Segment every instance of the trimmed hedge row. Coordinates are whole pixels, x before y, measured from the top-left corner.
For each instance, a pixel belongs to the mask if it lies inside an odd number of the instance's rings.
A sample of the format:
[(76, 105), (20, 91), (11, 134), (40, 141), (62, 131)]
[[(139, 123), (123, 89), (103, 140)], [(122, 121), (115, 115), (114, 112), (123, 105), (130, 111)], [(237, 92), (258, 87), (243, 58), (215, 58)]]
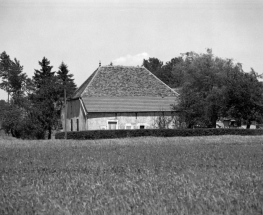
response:
[[(224, 135), (263, 135), (263, 130), (261, 129), (255, 130), (257, 129), (140, 129), (136, 130), (99, 130), (79, 131), (67, 132), (67, 139), (108, 139), (117, 138), (136, 137), (149, 136), (162, 137), (185, 136), (201, 136)], [(65, 132), (59, 132), (55, 134), (55, 139), (64, 139)]]

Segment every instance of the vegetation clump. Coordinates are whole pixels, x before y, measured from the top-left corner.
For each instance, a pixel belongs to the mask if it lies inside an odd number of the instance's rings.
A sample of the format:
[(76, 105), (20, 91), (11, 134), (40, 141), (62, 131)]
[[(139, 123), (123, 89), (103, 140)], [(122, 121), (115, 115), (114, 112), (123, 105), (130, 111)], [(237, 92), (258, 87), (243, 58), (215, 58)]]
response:
[(0, 123), (2, 128), (7, 134), (11, 134), (13, 137), (25, 139), (45, 139), (46, 137), (51, 140), (52, 131), (58, 129), (61, 125), (60, 116), (62, 108), (64, 104), (63, 100), (64, 92), (67, 89), (67, 96), (70, 97), (76, 88), (72, 74), (70, 74), (66, 64), (62, 62), (57, 72), (53, 71), (53, 66), (50, 65), (50, 61), (45, 57), (39, 62), (40, 68), (39, 70), (35, 69), (34, 75), (32, 79), (28, 77), (17, 59), (12, 60), (6, 52), (0, 53), (0, 78), (2, 79), (2, 83), (0, 83), (0, 89), (5, 90), (8, 94), (8, 101), (0, 100)]
[(251, 71), (244, 71), (241, 63), (236, 63), (231, 59), (224, 59), (216, 56), (212, 53), (212, 49), (207, 49), (206, 53), (199, 54), (194, 52), (187, 52), (178, 57), (173, 58), (165, 64), (157, 58), (151, 58), (143, 61), (143, 65), (165, 83), (180, 93), (180, 104), (172, 109), (180, 112), (180, 117), (179, 122), (184, 122), (189, 129), (197, 126), (202, 127), (216, 127), (216, 121), (221, 118), (232, 118), (236, 120), (239, 125), (244, 124), (249, 128), (253, 120), (261, 124), (263, 121), (263, 83), (258, 80), (263, 77), (251, 68)]
[[(188, 136), (204, 136), (227, 135), (263, 135), (263, 130), (261, 129), (256, 130), (240, 129), (202, 129), (197, 129), (145, 129), (123, 130), (95, 130), (83, 131), (67, 132), (67, 139), (112, 139), (116, 138), (139, 137), (151, 136), (155, 137), (172, 137), (179, 136), (183, 137)], [(64, 139), (65, 132), (58, 132), (54, 135), (56, 139)]]

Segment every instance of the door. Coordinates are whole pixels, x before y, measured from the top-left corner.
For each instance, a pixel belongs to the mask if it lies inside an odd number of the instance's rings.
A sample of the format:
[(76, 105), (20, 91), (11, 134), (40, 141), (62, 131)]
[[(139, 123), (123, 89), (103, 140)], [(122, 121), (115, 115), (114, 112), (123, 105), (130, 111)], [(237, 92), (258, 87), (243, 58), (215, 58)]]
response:
[(116, 130), (117, 128), (117, 122), (115, 121), (110, 121), (112, 122), (108, 122), (108, 129), (111, 130)]

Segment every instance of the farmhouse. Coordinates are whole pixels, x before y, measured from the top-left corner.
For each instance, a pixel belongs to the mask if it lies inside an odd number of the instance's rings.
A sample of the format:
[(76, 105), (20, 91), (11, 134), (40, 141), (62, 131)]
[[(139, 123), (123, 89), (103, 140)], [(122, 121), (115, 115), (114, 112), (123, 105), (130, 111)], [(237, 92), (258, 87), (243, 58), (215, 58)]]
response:
[[(178, 93), (164, 83), (144, 67), (122, 66), (99, 66), (83, 84), (77, 89), (72, 97), (67, 101), (67, 131), (93, 130), (110, 129), (137, 129), (156, 128), (157, 120), (161, 117), (171, 117), (173, 114), (171, 107), (178, 103)], [(62, 123), (65, 130), (65, 115), (63, 109), (62, 114)], [(169, 122), (171, 128), (173, 123)]]

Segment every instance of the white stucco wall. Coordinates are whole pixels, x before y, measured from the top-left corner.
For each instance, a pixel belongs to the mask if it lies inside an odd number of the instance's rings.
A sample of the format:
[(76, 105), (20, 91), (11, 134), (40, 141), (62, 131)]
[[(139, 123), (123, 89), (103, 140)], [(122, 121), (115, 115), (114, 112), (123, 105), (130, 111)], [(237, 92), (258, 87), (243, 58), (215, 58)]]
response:
[[(116, 121), (117, 123), (117, 129), (126, 129), (126, 126), (131, 126), (133, 130), (134, 129), (139, 129), (141, 124), (145, 129), (150, 128), (154, 128), (156, 123), (155, 122), (157, 117), (160, 112), (146, 112), (142, 113), (88, 113), (88, 117), (86, 121), (86, 129), (89, 130), (94, 130), (109, 129), (108, 126), (108, 122), (111, 121)], [(171, 112), (165, 112), (165, 116), (167, 117), (171, 116)], [(170, 126), (171, 128), (172, 126), (172, 122)]]
[[(144, 126), (145, 129), (158, 128), (156, 123), (158, 116), (163, 115), (166, 117), (170, 118), (172, 114), (171, 112), (149, 112), (127, 113), (88, 113), (86, 117), (82, 107), (80, 107), (79, 115), (71, 118), (67, 119), (67, 131), (71, 131), (71, 119), (73, 123), (73, 131), (77, 131), (77, 119), (79, 119), (79, 131), (86, 130), (98, 130), (109, 129), (108, 122), (111, 121), (117, 122), (117, 129), (127, 129), (127, 125), (132, 129), (140, 129), (140, 126)], [(62, 110), (61, 117), (63, 128), (65, 131), (64, 110)], [(168, 128), (173, 128), (173, 122), (171, 122)]]

